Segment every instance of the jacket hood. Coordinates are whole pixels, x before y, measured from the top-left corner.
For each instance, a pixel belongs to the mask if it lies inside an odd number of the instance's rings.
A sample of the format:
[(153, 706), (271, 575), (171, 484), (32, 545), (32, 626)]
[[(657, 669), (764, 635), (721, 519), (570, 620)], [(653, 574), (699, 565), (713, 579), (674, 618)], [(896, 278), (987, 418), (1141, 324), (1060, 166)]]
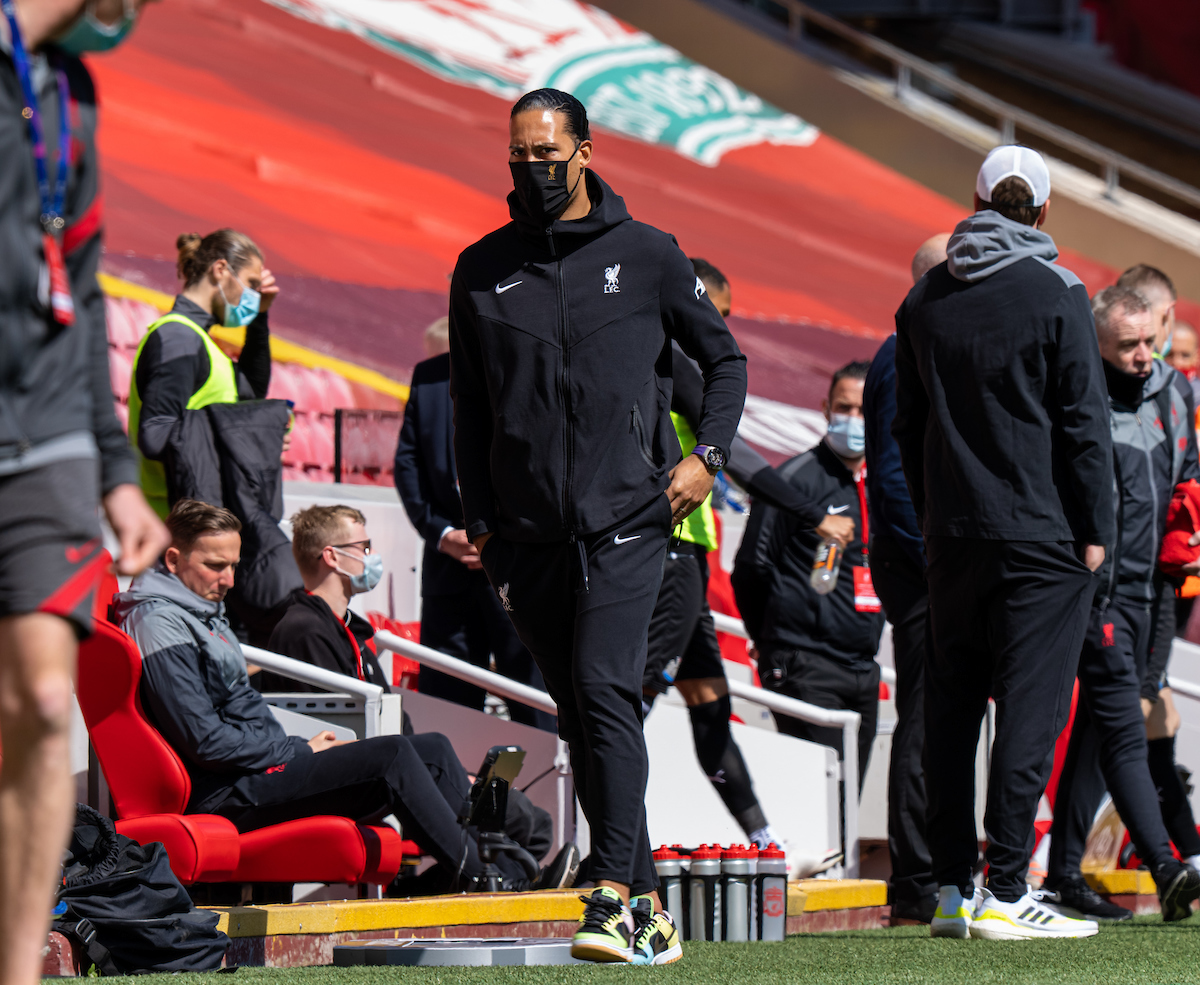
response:
[(959, 223), (948, 243), (947, 258), (949, 272), (957, 279), (969, 283), (976, 283), (1023, 259), (1034, 258), (1050, 263), (1058, 258), (1059, 253), (1051, 237), (1042, 231), (1007, 218), (997, 212), (986, 210), (978, 212)]
[[(565, 221), (558, 219), (551, 224), (550, 230), (556, 242), (568, 242), (573, 238), (590, 239), (623, 222), (630, 221), (631, 217), (622, 199), (590, 168), (585, 173), (586, 188), (592, 207), (588, 215), (578, 220)], [(547, 243), (547, 229), (534, 221), (522, 207), (515, 191), (509, 193), (507, 200), (511, 217), (523, 237), (539, 244)]]
[(202, 598), (187, 588), (178, 578), (159, 565), (147, 571), (133, 581), (129, 590), (116, 596), (115, 607), (118, 618), (123, 622), (134, 609), (143, 604), (155, 601), (164, 601), (180, 607), (201, 621), (207, 623), (215, 618), (224, 619), (224, 603), (210, 601)]

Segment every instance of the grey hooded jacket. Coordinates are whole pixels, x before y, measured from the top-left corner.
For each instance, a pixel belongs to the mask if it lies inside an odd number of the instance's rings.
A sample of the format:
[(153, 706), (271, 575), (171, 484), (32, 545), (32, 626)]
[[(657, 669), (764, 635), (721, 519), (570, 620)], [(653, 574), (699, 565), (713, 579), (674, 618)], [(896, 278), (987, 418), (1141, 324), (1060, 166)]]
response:
[(116, 597), (116, 613), (124, 631), (137, 643), (143, 660), (140, 694), (147, 717), (181, 757), (193, 781), (188, 811), (207, 812), (228, 799), (238, 779), (313, 753), (303, 738), (286, 736), (263, 697), (249, 685), (243, 654), (226, 620), (223, 603), (209, 602), (187, 589), (175, 575), (154, 568), (136, 579), (129, 590)]
[[(22, 115), (24, 102), (5, 26), (0, 33), (0, 464), (0, 475), (30, 470), (62, 459), (98, 458), (102, 493), (121, 483), (137, 483), (137, 466), (127, 438), (115, 414), (109, 376), (104, 300), (95, 276), (101, 251), (102, 199), (98, 193), (99, 165), (95, 146), (96, 102), (92, 81), (81, 60), (49, 49), (67, 77), (73, 122), (62, 247), (76, 312), (75, 322), (69, 327), (57, 325), (49, 314), (46, 267), (43, 258), (39, 194), (29, 127)], [(32, 56), (32, 75), (44, 127), (50, 174), (56, 174), (60, 120), (56, 77), (43, 53)]]
[(1140, 403), (1128, 396), (1131, 378), (1106, 364), (1105, 370), (1110, 382), (1111, 431), (1114, 448), (1114, 489), (1118, 505), (1118, 540), (1101, 571), (1098, 601), (1116, 595), (1151, 603), (1158, 596), (1152, 581), (1165, 530), (1167, 509), (1177, 483), (1200, 478), (1190, 387), (1177, 372), (1161, 360), (1154, 359), (1150, 375), (1141, 388)]
[(1053, 263), (1059, 253), (1048, 235), (987, 210), (960, 222), (948, 246), (948, 261), (930, 270), (912, 289), (896, 314), (896, 415), (892, 426), (912, 500), (925, 536), (1106, 544), (1115, 540), (1111, 446), (1105, 384), (1087, 292), (1077, 276)]

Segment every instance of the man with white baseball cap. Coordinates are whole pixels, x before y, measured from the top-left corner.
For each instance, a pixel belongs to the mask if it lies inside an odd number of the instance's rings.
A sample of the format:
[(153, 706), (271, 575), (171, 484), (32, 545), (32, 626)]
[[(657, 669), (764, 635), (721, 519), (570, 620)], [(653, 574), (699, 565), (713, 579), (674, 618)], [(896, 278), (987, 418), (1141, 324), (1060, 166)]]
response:
[[(925, 543), (932, 637), (925, 680), (927, 835), (940, 900), (931, 925), (932, 936), (1007, 939), (1093, 936), (1096, 922), (1067, 918), (1027, 891), (1026, 879), (1038, 803), (1047, 783), (1055, 739), (1064, 727), (1104, 545), (1115, 542), (1112, 453), (1105, 382), (1087, 292), (1075, 274), (1054, 264), (1059, 251), (1041, 228), (1049, 208), (1050, 180), (1044, 160), (1030, 148), (1003, 145), (990, 152), (978, 173), (974, 214), (959, 224), (948, 244), (947, 258), (918, 281), (896, 314), (896, 413), (892, 429)], [(976, 891), (971, 875), (978, 856), (973, 806), (976, 747), (989, 696), (997, 708), (986, 817), (988, 888)]]

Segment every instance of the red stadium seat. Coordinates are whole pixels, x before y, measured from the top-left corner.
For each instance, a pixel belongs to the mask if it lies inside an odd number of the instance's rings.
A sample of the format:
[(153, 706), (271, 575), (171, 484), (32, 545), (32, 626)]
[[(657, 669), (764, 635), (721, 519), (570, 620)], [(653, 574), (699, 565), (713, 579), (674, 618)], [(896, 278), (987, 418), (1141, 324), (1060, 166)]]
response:
[(308, 408), (301, 408), (299, 402), (300, 390), (296, 383), (295, 367), (273, 361), (271, 371), (271, 380), (268, 392), (268, 398), (291, 400), (295, 404), (297, 409), (303, 410)]
[(173, 870), (182, 882), (310, 882), (389, 883), (398, 872), (405, 843), (392, 828), (360, 825), (344, 817), (314, 816), (239, 834), (232, 822), (218, 815), (184, 814), (191, 791), (189, 775), (175, 751), (146, 720), (138, 696), (142, 659), (132, 639), (111, 624), (98, 620), (91, 638), (80, 646), (77, 695), (93, 745), (108, 782), (120, 820), (118, 830), (140, 842), (161, 841), (165, 845)]
[(129, 408), (127, 404), (118, 400), (114, 400), (114, 409), (123, 429), (128, 433)]
[(354, 409), (356, 405), (354, 393), (348, 381), (343, 377), (326, 368), (321, 368), (315, 371), (324, 378), (326, 397), (331, 406), (330, 412), (336, 409)]
[(109, 341), (113, 346), (132, 350), (136, 348), (143, 334), (154, 317), (146, 318), (141, 306), (127, 299), (106, 297), (105, 302), (106, 321)]
[(110, 346), (108, 350), (110, 378), (111, 387), (114, 397), (123, 402), (128, 402), (132, 372), (133, 352), (127, 349), (115, 348)]

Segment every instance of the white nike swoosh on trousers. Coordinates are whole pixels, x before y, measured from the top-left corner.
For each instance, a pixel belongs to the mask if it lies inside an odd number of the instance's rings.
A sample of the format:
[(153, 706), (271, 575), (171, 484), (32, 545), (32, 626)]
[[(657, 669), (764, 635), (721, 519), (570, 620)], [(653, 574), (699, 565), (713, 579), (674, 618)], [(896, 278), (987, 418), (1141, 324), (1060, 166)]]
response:
[(502, 287), (498, 283), (495, 287), (495, 294), (502, 294), (510, 289), (523, 283), (522, 280)]
[(836, 508), (831, 505), (828, 508), (828, 515), (837, 515), (849, 509), (849, 505), (844, 505)]
[(636, 535), (624, 538), (619, 535), (614, 535), (614, 544), (619, 545), (638, 539), (640, 539), (641, 535)]

